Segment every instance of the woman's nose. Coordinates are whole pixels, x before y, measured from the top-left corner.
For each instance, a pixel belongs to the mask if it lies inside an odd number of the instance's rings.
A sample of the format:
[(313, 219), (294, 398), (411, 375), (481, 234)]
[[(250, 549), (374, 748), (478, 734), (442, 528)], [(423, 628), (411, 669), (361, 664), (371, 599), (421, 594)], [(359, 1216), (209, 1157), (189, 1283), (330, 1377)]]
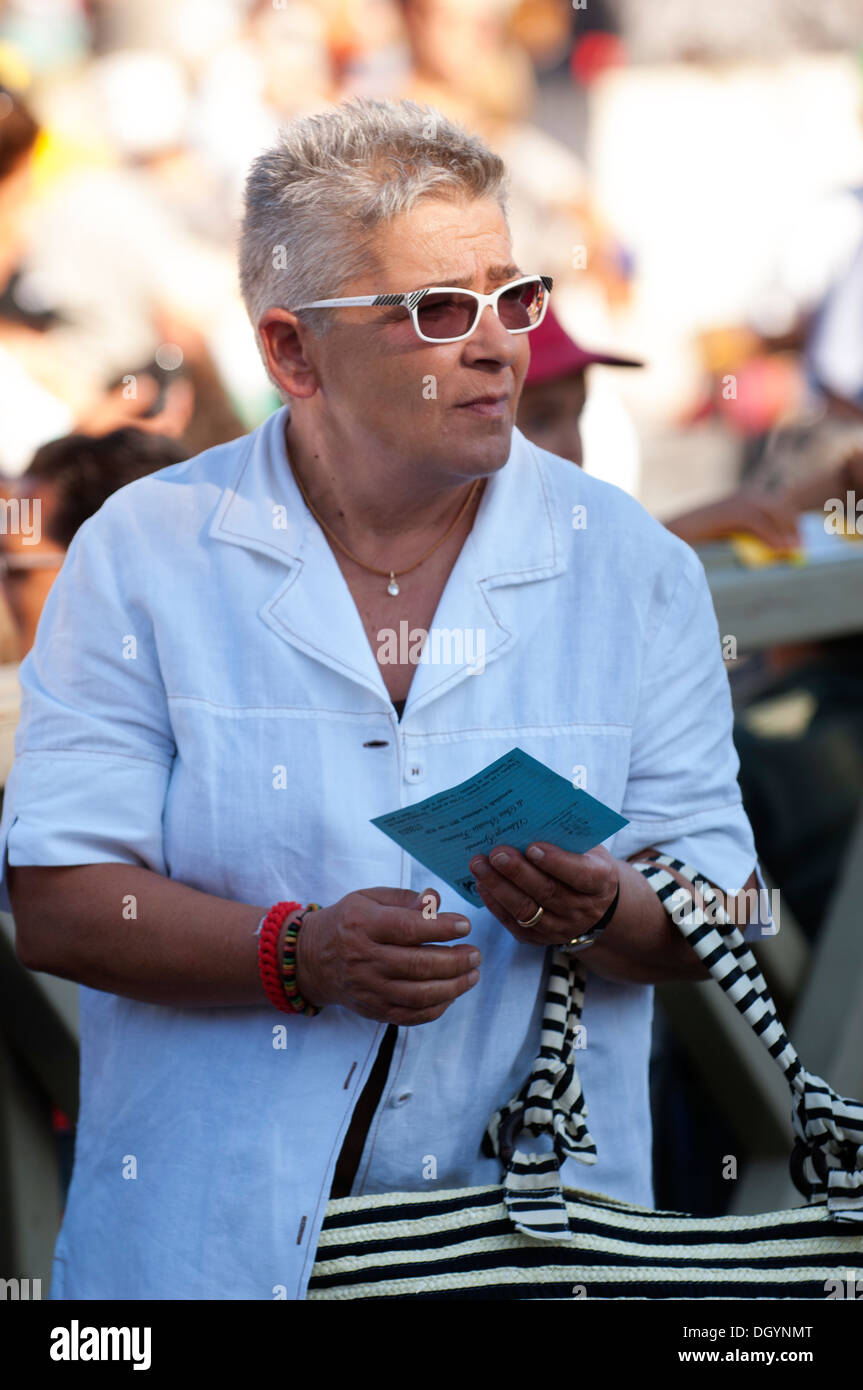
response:
[(509, 365), (517, 362), (521, 349), (521, 341), (528, 335), (511, 333), (504, 325), (492, 305), (486, 305), (480, 314), (478, 322), (471, 337), (467, 340), (465, 346), (473, 351), (475, 355), (486, 357), (491, 356)]

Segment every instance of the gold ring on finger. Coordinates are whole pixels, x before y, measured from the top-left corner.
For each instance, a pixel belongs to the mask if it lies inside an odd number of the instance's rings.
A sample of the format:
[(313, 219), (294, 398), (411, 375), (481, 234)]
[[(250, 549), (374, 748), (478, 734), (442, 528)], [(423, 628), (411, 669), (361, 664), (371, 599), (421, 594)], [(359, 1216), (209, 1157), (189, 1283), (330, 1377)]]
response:
[(544, 913), (544, 908), (540, 905), (532, 917), (525, 921), (518, 919), (516, 919), (518, 925), (523, 928), (532, 928), (539, 922)]

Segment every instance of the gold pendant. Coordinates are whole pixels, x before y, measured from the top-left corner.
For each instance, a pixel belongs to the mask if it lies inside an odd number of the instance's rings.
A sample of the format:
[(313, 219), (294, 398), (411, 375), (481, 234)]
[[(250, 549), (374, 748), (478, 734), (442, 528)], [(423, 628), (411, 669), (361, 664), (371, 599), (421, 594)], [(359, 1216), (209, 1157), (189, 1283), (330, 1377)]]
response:
[(390, 577), (390, 581), (387, 587), (387, 591), (391, 596), (396, 596), (401, 592), (398, 584), (396, 581), (394, 572), (391, 572)]

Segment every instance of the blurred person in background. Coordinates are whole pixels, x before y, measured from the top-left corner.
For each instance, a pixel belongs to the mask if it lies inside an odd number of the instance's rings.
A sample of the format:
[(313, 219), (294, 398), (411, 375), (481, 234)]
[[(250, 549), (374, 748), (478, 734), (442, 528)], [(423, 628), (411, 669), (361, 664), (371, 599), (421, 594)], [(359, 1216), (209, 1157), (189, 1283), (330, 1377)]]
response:
[[(0, 84), (0, 505), (3, 509), (4, 524), (0, 542), (4, 552), (19, 548), (23, 563), (33, 566), (35, 531), (28, 537), (15, 528), (16, 487), (2, 476), (8, 465), (24, 467), (38, 441), (69, 427), (69, 412), (61, 401), (32, 377), (13, 351), (17, 339), (28, 330), (7, 317), (4, 301), (25, 242), (24, 216), (31, 197), (34, 154), (40, 127), (27, 106), (7, 87)], [(10, 581), (4, 578), (0, 591), (0, 796), (12, 764), (14, 731), (17, 721), (20, 696), (17, 679), (17, 663), (21, 654), (21, 640), (16, 615), (9, 601)]]
[(36, 479), (28, 483), (21, 477), (8, 484), (6, 490), (11, 504), (30, 508), (35, 525), (33, 535), (27, 536), (21, 531), (7, 530), (0, 538), (0, 582), (4, 604), (12, 617), (15, 636), (13, 653), (8, 658), (12, 661), (20, 661), (32, 645), (43, 602), (63, 561), (65, 549), (49, 535), (46, 529), (52, 504), (50, 495), (43, 491)]
[[(843, 635), (775, 646), (752, 657), (731, 685), (737, 709), (734, 737), (741, 763), (740, 785), (763, 861), (809, 941), (816, 939), (842, 876), (845, 856), (863, 807), (863, 634), (859, 630)], [(851, 447), (857, 431), (863, 431), (863, 416), (842, 415), (834, 401), (821, 418), (792, 422), (774, 433), (765, 452), (751, 472), (749, 486), (763, 486), (767, 499), (777, 498), (797, 511), (822, 511), (827, 530), (826, 508), (831, 499), (840, 506), (846, 535), (852, 544), (863, 545), (855, 503), (863, 497), (863, 447)]]
[(13, 495), (26, 499), (39, 514), (38, 540), (30, 545), (23, 534), (0, 534), (0, 571), (5, 596), (14, 615), (18, 636), (18, 658), (23, 658), (32, 647), (41, 610), (72, 539), (83, 521), (99, 509), (106, 498), (127, 483), (187, 458), (189, 453), (177, 440), (129, 426), (97, 437), (71, 433), (41, 447), (15, 485)]
[(564, 142), (539, 127), (533, 118), (537, 79), (525, 48), (514, 36), (515, 0), (398, 0), (409, 60), (408, 70), (394, 88), (396, 95), (430, 104), (475, 130), (502, 156), (510, 172), (513, 240), (517, 256), (523, 246), (541, 260), (555, 280), (557, 297), (577, 307), (580, 314), (598, 328), (610, 323), (610, 316), (629, 301), (632, 269), (628, 255), (605, 221), (591, 193), (586, 167), (570, 141)]
[[(65, 432), (73, 425), (72, 409), (53, 385), (46, 384), (40, 333), (25, 323), (7, 316), (0, 301), (0, 474), (10, 475), (22, 471), (37, 446), (51, 436)], [(5, 293), (26, 248), (26, 215), (32, 201), (34, 162), (40, 125), (19, 95), (5, 86), (0, 86), (0, 297)]]
[[(19, 94), (0, 87), (0, 477), (20, 477), (37, 447), (70, 432), (105, 433), (131, 423), (143, 430), (188, 439), (187, 454), (237, 436), (245, 428), (228, 397), (203, 333), (163, 302), (148, 299), (145, 316), (149, 327), (143, 341), (170, 348), (173, 371), (152, 362), (139, 371), (129, 371), (130, 358), (111, 357), (119, 365), (113, 381), (92, 363), (87, 315), (77, 324), (75, 303), (51, 292), (59, 287), (59, 270), (40, 283), (51, 311), (31, 314), (4, 291), (28, 285), (27, 263), (32, 246), (34, 167), (39, 151), (40, 125)], [(64, 222), (64, 255), (58, 257), (54, 241), (47, 249), (48, 259), (79, 287), (75, 293), (97, 298), (114, 325), (123, 309), (100, 281), (90, 262), (75, 259), (75, 239)], [(139, 267), (126, 240), (120, 237), (115, 246), (126, 284), (134, 286)], [(88, 254), (98, 258), (98, 246), (89, 246)], [(99, 218), (98, 202), (89, 212)]]
[(27, 106), (6, 86), (0, 85), (0, 289), (8, 282), (24, 246), (23, 215), (30, 198), (33, 173), (33, 157), (39, 130), (38, 124)]
[[(854, 637), (850, 645), (857, 654), (858, 673), (830, 679), (822, 673), (771, 682), (766, 699), (818, 683), (821, 693), (821, 721), (797, 739), (772, 738), (746, 725), (744, 714), (735, 724), (735, 740), (741, 764), (739, 780), (761, 860), (787, 895), (790, 907), (810, 931), (816, 907), (821, 916), (835, 881), (863, 787), (863, 641)], [(659, 1206), (681, 1207), (699, 1214), (718, 1214), (728, 1209), (729, 1187), (721, 1178), (722, 1158), (736, 1138), (704, 1095), (703, 1084), (661, 1011), (654, 1016), (651, 1074), (655, 1200)], [(517, 412), (518, 428), (539, 447), (583, 466), (581, 419), (588, 397), (588, 369), (595, 364), (638, 369), (640, 361), (589, 351), (574, 341), (549, 308), (541, 325), (531, 334), (531, 358)], [(812, 506), (820, 507), (827, 495), (845, 496), (846, 487), (863, 487), (863, 455), (854, 466), (773, 494), (747, 487), (665, 522), (667, 528), (692, 545), (747, 531), (778, 551), (798, 543), (795, 514)]]
[(126, 422), (143, 430), (177, 439), (188, 456), (241, 436), (245, 431), (245, 426), (230, 397), (203, 335), (186, 322), (162, 311), (156, 318), (162, 343), (155, 358), (133, 371), (125, 371), (109, 384), (102, 400), (89, 415), (88, 430), (93, 433), (119, 428)]
[[(518, 409), (517, 425), (534, 443), (583, 467), (581, 420), (588, 400), (587, 369), (596, 364), (629, 368), (642, 367), (642, 361), (589, 351), (574, 341), (549, 308), (541, 325), (532, 335), (531, 359)], [(795, 544), (798, 538), (793, 511), (780, 498), (770, 500), (753, 490), (741, 490), (714, 503), (688, 511), (664, 523), (668, 529), (690, 544), (716, 539), (741, 531), (749, 531), (777, 549)]]
[(512, 40), (507, 23), (515, 7), (511, 0), (398, 0), (411, 58), (411, 99), (433, 106), (444, 90), (448, 105), (461, 104), (464, 118), (475, 120), (477, 116), (507, 122), (529, 119), (534, 104), (534, 73), (524, 48)]
[[(184, 459), (189, 453), (178, 441), (134, 427), (127, 427), (99, 436), (74, 434), (58, 438), (39, 449), (21, 477), (0, 484), (0, 503), (8, 519), (0, 534), (0, 662), (16, 672), (14, 680), (0, 680), (0, 797), (12, 764), (14, 735), (20, 701), (16, 667), (33, 645), (42, 608), (77, 529), (89, 515), (97, 511), (107, 496), (134, 479)], [(7, 523), (17, 504), (21, 516), (26, 501), (28, 525), (15, 528)]]
[[(39, 449), (23, 475), (7, 491), (10, 496), (27, 497), (34, 508), (38, 505), (40, 521), (36, 545), (24, 544), (22, 536), (8, 532), (0, 536), (0, 615), (9, 614), (12, 620), (12, 640), (6, 660), (17, 663), (32, 647), (41, 611), (74, 535), (86, 519), (97, 511), (108, 496), (130, 482), (188, 457), (176, 440), (129, 427), (98, 437), (74, 434), (53, 441)], [(14, 736), (21, 704), (16, 663), (14, 682), (0, 672), (0, 805), (2, 809), (5, 784), (14, 759)], [(61, 1191), (65, 1195), (71, 1177), (75, 1129), (59, 1107), (52, 1106), (52, 1124), (58, 1151)]]
[(587, 368), (592, 365), (642, 367), (640, 360), (587, 351), (569, 337), (550, 308), (536, 335), (540, 340), (531, 350), (531, 360), (519, 404), (518, 425), (538, 445), (585, 468), (588, 473), (611, 483), (638, 497), (641, 479), (641, 449), (636, 429), (625, 405), (613, 389), (597, 390), (595, 379), (589, 398), (587, 392)]
[[(236, 291), (229, 250), (213, 233), (190, 228), (188, 205), (211, 192), (200, 162), (187, 144), (190, 97), (188, 79), (179, 62), (167, 53), (125, 50), (102, 56), (40, 90), (40, 110), (46, 129), (65, 136), (30, 212), (22, 269), (25, 283), (63, 317), (51, 336), (51, 345), (75, 384), (74, 367), (93, 392), (133, 362), (146, 360), (159, 345), (155, 317), (164, 306), (206, 334)], [(90, 157), (79, 153), (84, 144)]]
[[(822, 641), (782, 645), (751, 657), (739, 673), (732, 670), (732, 690), (737, 692), (735, 734), (743, 798), (764, 863), (807, 935), (815, 937), (841, 872), (842, 859), (863, 800), (863, 636), (856, 634)], [(781, 555), (800, 546), (797, 518), (804, 511), (821, 510), (829, 498), (863, 497), (863, 450), (820, 467), (813, 451), (820, 433), (803, 454), (805, 430), (789, 428), (785, 449), (776, 440), (763, 468), (727, 496), (665, 520), (666, 527), (692, 546), (748, 532)], [(585, 350), (566, 333), (549, 307), (543, 322), (531, 336), (531, 360), (518, 409), (518, 427), (540, 447), (583, 464), (580, 423), (587, 398), (587, 371), (595, 363), (635, 368), (639, 363)], [(769, 716), (782, 705), (800, 710), (793, 727), (783, 718), (771, 733)], [(781, 460), (788, 460), (787, 479), (783, 484)], [(809, 459), (809, 477), (801, 464)]]
[[(863, 496), (863, 187), (849, 183), (815, 205), (787, 233), (777, 251), (777, 271), (764, 315), (771, 325), (738, 329), (743, 365), (738, 377), (742, 386), (751, 372), (756, 379), (742, 401), (744, 417), (759, 426), (745, 455), (745, 485), (798, 511), (823, 511), (831, 498), (841, 505), (847, 536), (857, 538), (854, 503)], [(741, 761), (740, 784), (765, 866), (782, 891), (789, 908), (810, 940), (816, 939), (842, 875), (844, 858), (863, 806), (863, 632), (777, 646), (751, 657), (731, 681), (737, 712), (735, 739)], [(791, 399), (781, 391), (775, 389), (794, 370), (799, 384)], [(742, 402), (727, 407), (731, 420)]]

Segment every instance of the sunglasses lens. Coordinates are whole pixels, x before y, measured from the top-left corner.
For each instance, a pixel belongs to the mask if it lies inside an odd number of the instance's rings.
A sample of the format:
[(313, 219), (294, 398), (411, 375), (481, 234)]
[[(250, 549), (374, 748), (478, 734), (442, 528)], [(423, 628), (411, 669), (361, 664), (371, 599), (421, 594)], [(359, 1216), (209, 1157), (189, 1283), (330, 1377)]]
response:
[[(444, 341), (461, 338), (469, 334), (475, 326), (479, 305), (473, 296), (452, 291), (442, 291), (425, 294), (415, 311), (420, 331), (426, 338)], [(509, 331), (524, 331), (533, 327), (541, 320), (546, 300), (547, 292), (543, 281), (537, 277), (505, 291), (497, 301), (500, 320)]]
[(426, 337), (441, 340), (457, 338), (467, 334), (473, 326), (478, 306), (476, 300), (470, 296), (451, 292), (442, 292), (425, 295), (417, 309), (417, 318), (421, 331)]
[(499, 315), (504, 326), (511, 331), (525, 330), (534, 326), (540, 319), (545, 301), (546, 291), (542, 281), (537, 278), (505, 291), (499, 299)]

